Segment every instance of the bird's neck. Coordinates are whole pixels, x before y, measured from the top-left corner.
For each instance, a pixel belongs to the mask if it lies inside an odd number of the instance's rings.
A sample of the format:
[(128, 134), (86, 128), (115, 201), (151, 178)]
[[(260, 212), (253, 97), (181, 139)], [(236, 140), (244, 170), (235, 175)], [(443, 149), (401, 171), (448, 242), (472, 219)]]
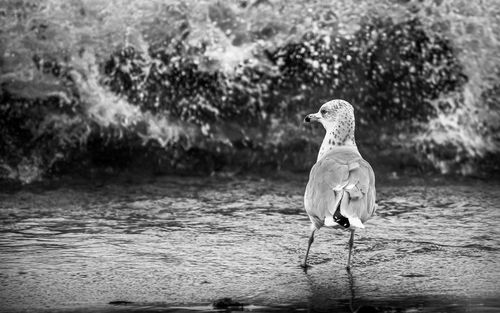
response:
[(321, 146), (318, 154), (317, 161), (323, 158), (328, 152), (336, 147), (352, 147), (357, 148), (354, 136), (354, 127), (351, 132), (350, 128), (347, 132), (337, 128), (332, 129), (327, 129), (326, 133)]

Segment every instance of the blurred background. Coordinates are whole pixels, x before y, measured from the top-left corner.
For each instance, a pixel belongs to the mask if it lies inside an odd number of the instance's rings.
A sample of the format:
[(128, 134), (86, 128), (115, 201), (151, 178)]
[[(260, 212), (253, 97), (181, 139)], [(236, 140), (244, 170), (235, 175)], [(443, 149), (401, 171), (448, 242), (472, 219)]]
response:
[(357, 141), (362, 154), (379, 170), (442, 173), (488, 177), (499, 174), (500, 134), (500, 3), (495, 0), (476, 1), (426, 0), (417, 1), (395, 0), (282, 1), (278, 0), (199, 1), (155, 0), (146, 1), (54, 0), (4, 0), (0, 4), (0, 178), (27, 183), (63, 174), (112, 173), (135, 169), (157, 173), (209, 174), (219, 171), (231, 172), (280, 170), (307, 171), (314, 162), (323, 134), (322, 127), (306, 127), (301, 123), (305, 114), (317, 111), (322, 103), (334, 98), (346, 99), (355, 106), (357, 121)]

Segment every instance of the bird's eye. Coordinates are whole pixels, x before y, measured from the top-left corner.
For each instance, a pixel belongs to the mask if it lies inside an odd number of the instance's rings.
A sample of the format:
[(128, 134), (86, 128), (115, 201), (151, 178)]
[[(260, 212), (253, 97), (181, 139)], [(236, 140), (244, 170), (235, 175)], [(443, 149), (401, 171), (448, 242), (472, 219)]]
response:
[(321, 109), (320, 112), (322, 115), (326, 114), (326, 109)]

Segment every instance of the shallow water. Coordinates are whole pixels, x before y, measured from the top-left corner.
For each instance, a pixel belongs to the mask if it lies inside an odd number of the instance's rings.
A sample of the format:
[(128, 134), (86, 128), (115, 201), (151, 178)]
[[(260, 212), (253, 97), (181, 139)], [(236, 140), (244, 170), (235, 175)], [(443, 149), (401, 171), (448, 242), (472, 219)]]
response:
[(318, 232), (310, 254), (311, 267), (306, 273), (298, 266), (306, 248), (309, 223), (302, 206), (302, 196), (305, 184), (304, 179), (202, 178), (174, 177), (134, 183), (80, 184), (50, 190), (31, 188), (10, 194), (0, 193), (1, 236), (0, 241), (0, 311), (62, 311), (109, 312), (128, 311), (175, 312), (212, 310), (211, 301), (227, 297), (246, 305), (231, 310), (271, 311), (404, 312), (500, 312), (500, 183), (422, 179), (396, 180), (378, 184), (379, 212), (366, 224), (367, 228), (356, 233), (351, 276), (346, 270), (348, 232), (323, 228)]

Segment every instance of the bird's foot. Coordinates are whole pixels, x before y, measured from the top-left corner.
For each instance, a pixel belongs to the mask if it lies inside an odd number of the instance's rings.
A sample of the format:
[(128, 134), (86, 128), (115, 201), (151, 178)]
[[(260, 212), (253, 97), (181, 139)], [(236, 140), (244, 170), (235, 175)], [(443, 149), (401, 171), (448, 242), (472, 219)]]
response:
[(346, 267), (346, 271), (349, 272), (350, 272), (351, 269), (349, 265), (347, 266)]
[(311, 267), (311, 266), (306, 263), (301, 263), (300, 266), (304, 271), (308, 271), (306, 270)]

